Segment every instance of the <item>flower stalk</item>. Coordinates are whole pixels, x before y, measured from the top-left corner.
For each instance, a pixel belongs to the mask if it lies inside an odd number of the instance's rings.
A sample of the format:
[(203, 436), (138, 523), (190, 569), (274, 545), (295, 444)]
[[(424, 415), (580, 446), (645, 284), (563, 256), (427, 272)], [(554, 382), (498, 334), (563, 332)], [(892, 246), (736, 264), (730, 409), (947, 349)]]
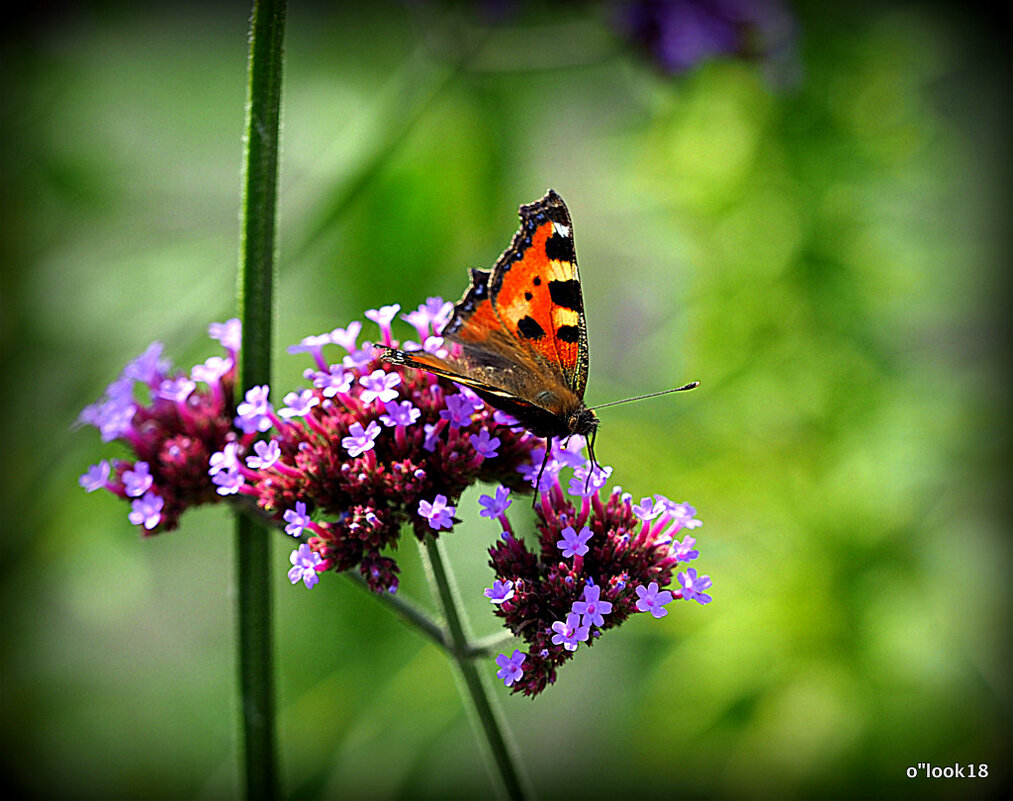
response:
[(488, 682), (475, 664), (475, 657), (480, 654), (468, 636), (467, 623), (456, 586), (445, 564), (440, 542), (431, 535), (426, 537), (422, 552), (424, 566), (434, 595), (439, 601), (450, 639), (450, 646), (447, 650), (454, 663), (457, 675), (462, 687), (462, 694), (470, 703), (468, 707), (476, 732), (481, 734), (480, 742), (491, 773), (500, 783), (500, 790), (513, 801), (534, 797), (527, 778), (523, 773), (516, 746), (503, 719), (502, 712), (491, 693)]
[[(251, 23), (245, 129), (238, 299), (242, 329), (242, 363), (239, 381), (241, 388), (271, 383), (271, 355), (278, 164), (280, 104), (286, 0), (254, 0)], [(280, 785), (277, 757), (270, 557), (270, 541), (266, 527), (251, 515), (237, 514), (235, 524), (235, 564), (237, 588), (237, 656), (241, 701), (243, 774), (246, 799), (277, 799)]]

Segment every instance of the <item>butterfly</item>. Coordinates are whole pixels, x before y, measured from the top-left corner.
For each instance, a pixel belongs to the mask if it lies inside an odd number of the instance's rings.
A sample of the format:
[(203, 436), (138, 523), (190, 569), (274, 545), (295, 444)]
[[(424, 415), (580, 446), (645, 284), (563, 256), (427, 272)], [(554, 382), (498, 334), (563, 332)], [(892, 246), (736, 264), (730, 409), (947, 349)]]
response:
[[(542, 199), (519, 207), (520, 228), (490, 270), (471, 269), (469, 286), (440, 333), (447, 348), (445, 358), (425, 351), (405, 351), (380, 345), (388, 363), (421, 369), (468, 387), (487, 403), (511, 416), (534, 435), (546, 438), (546, 453), (535, 485), (536, 491), (551, 451), (551, 439), (580, 435), (586, 439), (592, 466), (597, 465), (593, 449), (600, 418), (584, 402), (589, 363), (586, 321), (574, 244), (572, 220), (564, 200), (550, 188)], [(699, 385), (695, 383), (657, 394), (686, 390)]]

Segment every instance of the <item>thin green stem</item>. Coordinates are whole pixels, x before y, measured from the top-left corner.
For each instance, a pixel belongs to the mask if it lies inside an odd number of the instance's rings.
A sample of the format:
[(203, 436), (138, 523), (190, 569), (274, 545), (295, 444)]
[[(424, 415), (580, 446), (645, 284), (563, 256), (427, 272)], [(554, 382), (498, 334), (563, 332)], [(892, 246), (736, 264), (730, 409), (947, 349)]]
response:
[(365, 591), (373, 598), (386, 605), (396, 614), (441, 648), (450, 652), (453, 646), (445, 629), (441, 626), (413, 602), (406, 598), (388, 593), (378, 593), (371, 589), (361, 576), (351, 571), (346, 571), (343, 575)]
[(498, 787), (507, 797), (514, 800), (534, 798), (526, 776), (521, 771), (519, 756), (484, 674), (477, 669), (474, 659), (475, 649), (469, 640), (463, 608), (451, 576), (446, 567), (440, 542), (428, 535), (422, 552), (426, 571), (445, 618), (451, 642), (449, 652), (455, 664), (465, 697), (470, 701), (469, 711), (477, 727), (490, 770), (498, 781)]
[(467, 655), (472, 658), (480, 658), (487, 657), (504, 647), (504, 645), (516, 639), (516, 635), (509, 631), (502, 631), (487, 636), (470, 643), (470, 648)]
[[(446, 629), (417, 604), (402, 594), (378, 593), (373, 590), (362, 576), (354, 571), (344, 571), (341, 575), (387, 607), (439, 647), (449, 652), (453, 646)], [(284, 523), (266, 513), (251, 496), (243, 495), (231, 496), (231, 503), (238, 513), (252, 518), (255, 524), (275, 533), (282, 532), (286, 543), (292, 543), (292, 537), (284, 532)], [(502, 635), (494, 635), (475, 645), (475, 654), (486, 654), (493, 640), (511, 639), (512, 635), (506, 632)], [(304, 533), (297, 541), (301, 544), (309, 542), (310, 536)]]
[[(254, 0), (251, 24), (241, 214), (238, 302), (243, 334), (240, 388), (246, 388), (271, 382), (271, 360), (279, 130), (283, 38), (286, 3), (282, 0)], [(245, 798), (258, 801), (278, 798), (280, 785), (277, 756), (270, 559), (270, 538), (265, 527), (249, 515), (237, 514), (235, 527), (237, 594), (237, 657), (241, 700), (243, 776)]]

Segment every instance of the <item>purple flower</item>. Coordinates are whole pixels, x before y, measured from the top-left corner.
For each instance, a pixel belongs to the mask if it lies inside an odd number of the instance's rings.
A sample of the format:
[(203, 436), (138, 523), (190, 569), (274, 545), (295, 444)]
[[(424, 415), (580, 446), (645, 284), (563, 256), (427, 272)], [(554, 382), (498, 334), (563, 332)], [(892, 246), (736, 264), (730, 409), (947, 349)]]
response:
[(425, 423), (423, 426), (425, 434), (425, 438), (423, 444), (423, 449), (431, 453), (434, 452), (436, 447), (436, 442), (442, 430), (441, 424), (433, 424)]
[(571, 496), (580, 497), (589, 497), (597, 494), (606, 484), (612, 473), (612, 467), (596, 465), (592, 466), (590, 462), (586, 462), (585, 464), (575, 468), (569, 483), (568, 492)]
[(623, 32), (648, 52), (662, 71), (676, 74), (685, 72), (700, 63), (724, 56), (765, 57), (775, 64), (785, 61), (790, 54), (793, 27), (789, 16), (782, 3), (772, 0), (638, 0), (621, 6), (622, 10), (617, 21)]
[(368, 342), (364, 342), (361, 347), (350, 352), (341, 360), (344, 367), (350, 370), (360, 371), (369, 365), (374, 360), (375, 352), (373, 345)]
[(374, 420), (364, 429), (360, 422), (353, 422), (349, 428), (349, 436), (343, 437), (341, 443), (352, 458), (356, 457), (369, 450), (374, 449), (375, 441), (382, 428)]
[(437, 356), (444, 359), (447, 355), (447, 350), (443, 347), (445, 339), (440, 336), (429, 336), (423, 341), (421, 349), (426, 352)]
[(153, 482), (153, 478), (150, 474), (148, 462), (138, 461), (133, 465), (133, 469), (124, 471), (122, 475), (122, 479), (127, 496), (132, 497), (140, 497), (152, 487)]
[(286, 419), (290, 419), (294, 417), (302, 417), (309, 413), (312, 408), (320, 403), (320, 399), (314, 394), (312, 390), (306, 389), (299, 392), (290, 392), (284, 398), (284, 402), (286, 406), (279, 410), (280, 416)]
[(501, 668), (497, 672), (497, 677), (504, 681), (505, 686), (509, 687), (523, 676), (523, 670), (522, 665), (526, 657), (524, 653), (519, 650), (515, 649), (512, 656), (508, 657), (504, 654), (501, 654), (496, 657), (496, 664)]
[(520, 466), (518, 470), (533, 487), (541, 475), (541, 480), (536, 488), (539, 493), (547, 492), (558, 479), (558, 474), (564, 466), (561, 462), (551, 456), (545, 461), (545, 448), (539, 447), (533, 451), (531, 463)]
[(216, 485), (218, 494), (222, 496), (236, 494), (245, 483), (244, 475), (239, 471), (238, 466), (234, 469), (226, 470), (217, 473), (212, 476), (212, 483)]
[(347, 328), (336, 328), (332, 330), (330, 337), (332, 342), (342, 347), (350, 353), (356, 350), (356, 340), (362, 329), (362, 323), (359, 321), (354, 321), (349, 324)]
[(592, 535), (590, 528), (585, 525), (578, 534), (572, 526), (568, 526), (561, 531), (563, 539), (556, 542), (557, 547), (562, 551), (562, 555), (566, 558), (577, 556), (583, 556), (589, 552), (589, 548), (586, 543)]
[(288, 354), (307, 353), (312, 355), (315, 361), (319, 364), (325, 364), (322, 353), (323, 346), (332, 343), (332, 338), (331, 334), (322, 334), (320, 335), (312, 335), (304, 337), (298, 344), (290, 345), (287, 349)]
[(696, 569), (690, 568), (684, 573), (679, 573), (677, 577), (682, 587), (682, 594), (684, 598), (696, 601), (702, 605), (712, 602), (712, 597), (702, 591), (709, 589), (713, 585), (709, 576), (698, 577)]
[(159, 397), (178, 403), (184, 402), (193, 393), (196, 388), (196, 382), (185, 376), (179, 376), (172, 379), (165, 379), (161, 381), (157, 393)]
[(649, 612), (656, 618), (661, 618), (668, 614), (668, 610), (663, 607), (673, 600), (673, 594), (667, 590), (660, 592), (657, 582), (651, 581), (648, 587), (638, 586), (634, 588), (639, 599), (636, 603), (637, 609), (642, 612)]
[(381, 341), (386, 345), (391, 345), (393, 342), (391, 334), (391, 324), (394, 319), (401, 308), (399, 304), (392, 304), (375, 309), (367, 310), (365, 313), (366, 318), (378, 324), (381, 332)]
[(552, 638), (552, 644), (561, 645), (568, 651), (576, 651), (579, 641), (587, 641), (589, 637), (589, 626), (582, 625), (580, 615), (572, 611), (564, 622), (554, 622), (551, 627), (555, 633)]
[(493, 412), (493, 420), (499, 424), (508, 427), (516, 427), (520, 425), (519, 421), (514, 417), (496, 408)]
[(161, 359), (163, 347), (161, 342), (156, 341), (151, 343), (143, 353), (127, 364), (123, 371), (123, 375), (144, 384), (151, 386), (157, 386), (164, 374), (169, 370), (170, 361)]
[(239, 352), (241, 346), (242, 328), (241, 321), (237, 318), (232, 318), (223, 323), (210, 323), (208, 330), (209, 336), (213, 339), (219, 341), (225, 349), (233, 353)]
[(388, 373), (382, 369), (377, 369), (368, 376), (364, 376), (359, 379), (359, 384), (366, 388), (361, 392), (360, 399), (364, 404), (369, 404), (378, 399), (383, 403), (394, 400), (398, 395), (397, 386), (401, 384), (401, 376), (396, 373)]
[(246, 463), (249, 468), (254, 469), (266, 469), (270, 467), (278, 461), (281, 455), (279, 443), (275, 440), (259, 440), (252, 445), (256, 455), (251, 455), (246, 457)]
[(316, 568), (323, 562), (322, 557), (311, 549), (309, 545), (304, 543), (300, 545), (298, 549), (291, 551), (290, 560), (293, 566), (288, 572), (288, 578), (293, 585), (301, 580), (309, 590), (319, 582), (319, 573)]
[(250, 388), (246, 393), (244, 401), (238, 404), (237, 409), (236, 425), (246, 433), (261, 432), (267, 431), (271, 427), (272, 423), (269, 416), (271, 409), (268, 399), (269, 393), (269, 385), (261, 385)]
[(497, 579), (493, 581), (493, 586), (484, 590), (485, 597), (489, 598), (491, 603), (495, 605), (501, 604), (511, 599), (514, 595), (514, 585), (513, 581), (502, 581)]
[(399, 403), (392, 401), (385, 403), (386, 414), (380, 415), (380, 420), (385, 426), (392, 427), (413, 425), (421, 416), (421, 411), (414, 406), (410, 400), (406, 400)]
[[(99, 429), (102, 442), (110, 442), (131, 431), (133, 418), (137, 408), (131, 397), (133, 383), (133, 379), (126, 379), (123, 383), (129, 384), (126, 393), (119, 390), (122, 385), (119, 381), (112, 384), (107, 389), (107, 397), (99, 402), (85, 407), (78, 418), (79, 422), (92, 425)], [(114, 386), (119, 393), (115, 397), (110, 394)]]
[(470, 438), (471, 444), (480, 455), (484, 458), (492, 458), (498, 455), (498, 449), (501, 444), (501, 440), (497, 437), (492, 437), (486, 428), (482, 428), (477, 435), (472, 434)]
[(481, 411), (485, 406), (485, 401), (480, 397), (471, 389), (463, 385), (454, 383), (458, 390), (458, 394), (470, 404), (475, 412)]
[(351, 388), (354, 378), (353, 373), (346, 371), (341, 364), (330, 365), (327, 372), (318, 372), (312, 373), (313, 385), (319, 389), (324, 397), (331, 398), (338, 394), (347, 394)]
[(453, 524), (452, 517), (456, 511), (456, 507), (446, 505), (448, 500), (445, 495), (438, 494), (432, 503), (424, 500), (419, 501), (418, 512), (420, 516), (428, 520), (430, 528), (437, 530), (444, 528), (451, 529)]
[(218, 356), (208, 357), (202, 364), (195, 365), (191, 370), (191, 376), (194, 381), (199, 381), (204, 383), (210, 387), (218, 384), (223, 376), (225, 375), (232, 369), (233, 365), (231, 358), (225, 358)]
[(161, 514), (164, 504), (163, 498), (149, 491), (140, 498), (136, 499), (132, 502), (132, 509), (128, 516), (131, 523), (135, 525), (143, 525), (144, 529), (151, 530), (161, 521)]
[(295, 510), (288, 509), (284, 511), (283, 518), (286, 523), (285, 530), (286, 534), (297, 538), (301, 536), (304, 529), (310, 525), (311, 519), (306, 512), (306, 503), (297, 500)]
[(574, 602), (571, 611), (581, 615), (584, 625), (594, 625), (600, 627), (604, 625), (603, 615), (611, 612), (613, 607), (611, 602), (600, 599), (600, 585), (586, 585), (584, 591), (583, 600)]
[(239, 459), (237, 453), (237, 442), (229, 442), (224, 446), (223, 450), (212, 454), (209, 460), (209, 464), (208, 475), (213, 476), (224, 471), (233, 472), (239, 469)]
[(665, 507), (659, 503), (656, 504), (653, 499), (649, 497), (644, 497), (639, 505), (633, 505), (632, 509), (635, 515), (642, 521), (648, 521), (653, 520), (659, 516), (665, 511)]
[(111, 468), (110, 463), (106, 460), (101, 460), (98, 464), (92, 465), (88, 468), (87, 472), (79, 477), (79, 485), (89, 493), (106, 486), (108, 480), (111, 473)]
[(413, 326), (417, 333), (420, 341), (425, 341), (426, 338), (431, 335), (432, 315), (424, 304), (418, 307), (418, 309), (401, 315), (401, 318)]
[(437, 296), (428, 297), (425, 305), (432, 315), (433, 319), (433, 331), (438, 334), (441, 333), (444, 327), (451, 317), (454, 305), (453, 303)]
[(663, 502), (668, 510), (673, 516), (673, 522), (677, 526), (676, 531), (683, 529), (693, 529), (702, 526), (702, 521), (695, 519), (696, 509), (688, 503), (675, 503), (664, 499)]
[(446, 396), (445, 401), (447, 408), (440, 411), (440, 417), (450, 421), (450, 425), (456, 427), (467, 427), (472, 421), (472, 415), (475, 410), (473, 405), (468, 398), (460, 394)]
[(684, 538), (681, 543), (677, 540), (673, 541), (671, 547), (672, 555), (679, 561), (688, 562), (699, 557), (699, 551), (692, 548), (696, 543), (696, 539), (687, 534)]
[(491, 519), (497, 518), (503, 515), (512, 502), (510, 498), (510, 490), (506, 487), (501, 485), (496, 489), (494, 497), (486, 495), (480, 496), (479, 501), (480, 506), (484, 507), (480, 513), (481, 516), (485, 516)]

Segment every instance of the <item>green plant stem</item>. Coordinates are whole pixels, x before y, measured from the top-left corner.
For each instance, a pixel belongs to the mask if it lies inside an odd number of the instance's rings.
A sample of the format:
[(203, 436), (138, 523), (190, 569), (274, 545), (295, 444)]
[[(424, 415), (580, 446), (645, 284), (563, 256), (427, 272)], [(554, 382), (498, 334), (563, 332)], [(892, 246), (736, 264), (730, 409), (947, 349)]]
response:
[(442, 554), (439, 541), (427, 535), (423, 551), (426, 572), (445, 618), (451, 643), (449, 652), (454, 661), (464, 694), (471, 703), (469, 709), (477, 726), (491, 772), (499, 780), (499, 787), (508, 798), (516, 800), (533, 798), (533, 793), (526, 777), (522, 772), (515, 744), (510, 737), (501, 711), (495, 702), (486, 679), (476, 666), (474, 659), (475, 649), (469, 640), (463, 608)]
[(350, 581), (358, 586), (374, 599), (387, 606), (404, 621), (441, 648), (449, 652), (453, 647), (445, 629), (434, 620), (413, 602), (405, 598), (389, 593), (378, 593), (369, 587), (364, 578), (352, 571), (346, 571), (343, 575)]
[[(246, 114), (238, 289), (239, 314), (243, 325), (242, 359), (239, 387), (243, 389), (270, 382), (274, 275), (275, 229), (283, 36), (286, 4), (283, 0), (254, 0), (251, 24)], [(278, 798), (280, 785), (277, 756), (270, 559), (270, 537), (266, 528), (252, 516), (237, 513), (235, 526), (237, 594), (237, 655), (241, 704), (244, 797), (263, 801)]]

